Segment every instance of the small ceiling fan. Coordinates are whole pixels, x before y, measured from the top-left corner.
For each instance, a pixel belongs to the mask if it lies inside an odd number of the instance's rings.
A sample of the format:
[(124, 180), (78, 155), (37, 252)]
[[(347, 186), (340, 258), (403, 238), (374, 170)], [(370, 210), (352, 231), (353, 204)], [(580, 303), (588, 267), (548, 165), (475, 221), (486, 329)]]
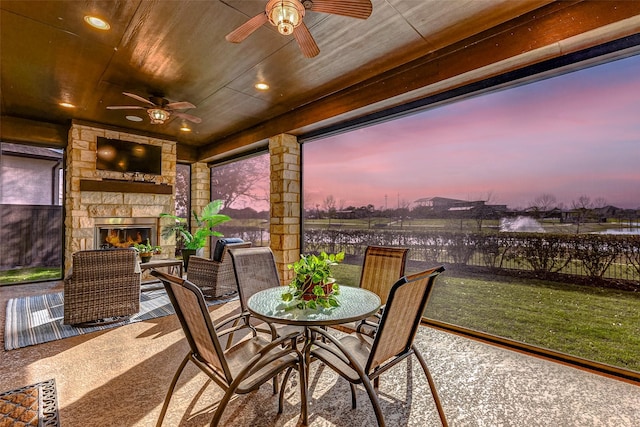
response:
[(296, 0), (269, 0), (264, 11), (250, 19), (225, 37), (227, 41), (235, 43), (241, 42), (261, 26), (268, 22), (277, 28), (280, 33), (284, 35), (293, 34), (304, 56), (309, 58), (317, 56), (320, 51), (308, 28), (303, 21), (306, 10), (323, 13), (339, 15), (362, 19), (366, 19), (372, 14), (372, 5), (370, 0), (306, 0), (302, 1)]
[(184, 101), (178, 102), (170, 102), (165, 98), (153, 95), (146, 99), (133, 93), (123, 92), (123, 94), (144, 103), (150, 106), (107, 106), (106, 108), (111, 110), (128, 109), (146, 109), (152, 124), (163, 124), (172, 115), (196, 123), (201, 123), (202, 119), (192, 115), (176, 111), (176, 110), (196, 108), (193, 104)]

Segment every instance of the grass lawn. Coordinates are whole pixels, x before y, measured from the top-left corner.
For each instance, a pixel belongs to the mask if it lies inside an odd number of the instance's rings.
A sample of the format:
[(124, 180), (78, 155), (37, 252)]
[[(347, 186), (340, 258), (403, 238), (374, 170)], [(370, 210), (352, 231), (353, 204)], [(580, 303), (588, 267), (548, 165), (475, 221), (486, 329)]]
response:
[[(466, 276), (455, 276), (446, 270), (438, 279), (426, 312), (429, 318), (488, 333), (634, 371), (640, 371), (640, 293), (574, 285), (547, 281), (484, 275)], [(338, 283), (356, 287), (359, 281), (360, 265), (343, 264), (333, 268)]]
[(2, 271), (0, 273), (0, 285), (20, 283), (27, 281), (34, 281), (57, 280), (61, 279), (61, 269), (59, 268), (34, 267), (34, 268), (17, 269)]

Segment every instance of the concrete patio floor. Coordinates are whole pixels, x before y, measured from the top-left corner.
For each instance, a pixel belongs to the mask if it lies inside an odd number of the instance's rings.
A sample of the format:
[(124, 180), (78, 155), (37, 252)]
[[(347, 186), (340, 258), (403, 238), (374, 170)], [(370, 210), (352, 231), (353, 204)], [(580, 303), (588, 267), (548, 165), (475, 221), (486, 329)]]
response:
[[(640, 387), (632, 384), (426, 327), (421, 327), (416, 341), (425, 358), (437, 385), (450, 426), (640, 426)], [(62, 426), (148, 426), (155, 425), (169, 382), (187, 350), (187, 345), (175, 315), (11, 351), (2, 351), (0, 392), (53, 378), (57, 384), (59, 412)], [(427, 382), (416, 360), (408, 364), (402, 363), (382, 376), (380, 390), (381, 402), (388, 426), (436, 426), (440, 424)], [(373, 410), (363, 389), (358, 388), (358, 408), (351, 409), (348, 383), (317, 362), (311, 366), (310, 426), (375, 426)], [(266, 385), (256, 392), (232, 400), (225, 412), (222, 426), (298, 426), (299, 394), (297, 377), (286, 386), (284, 414), (277, 415), (277, 397), (272, 395), (270, 386)], [(163, 426), (206, 426), (222, 394), (219, 388), (193, 366), (188, 366), (179, 382)], [(60, 282), (6, 287), (0, 288), (1, 322), (3, 332), (6, 300), (14, 296), (61, 290)], [(211, 308), (213, 319), (222, 319), (238, 312), (239, 306), (236, 301)]]

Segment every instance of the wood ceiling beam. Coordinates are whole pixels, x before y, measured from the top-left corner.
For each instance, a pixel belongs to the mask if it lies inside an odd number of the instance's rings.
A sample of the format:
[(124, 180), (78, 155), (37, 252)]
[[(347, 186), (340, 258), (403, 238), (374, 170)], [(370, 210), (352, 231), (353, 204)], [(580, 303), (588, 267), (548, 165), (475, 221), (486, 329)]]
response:
[[(279, 116), (246, 130), (212, 142), (198, 151), (201, 162), (224, 156), (225, 152), (234, 151), (281, 133), (299, 134), (313, 127), (325, 126), (445, 91), (483, 79), (614, 40), (637, 33), (640, 16), (640, 1), (577, 1), (553, 3), (448, 47), (429, 54), (380, 75)], [(617, 28), (603, 30), (607, 25), (621, 23)], [(435, 85), (451, 79), (450, 84)], [(603, 29), (600, 34), (594, 30)]]
[(44, 122), (9, 116), (2, 116), (0, 119), (0, 142), (26, 143), (53, 147), (65, 148), (67, 145), (69, 126)]

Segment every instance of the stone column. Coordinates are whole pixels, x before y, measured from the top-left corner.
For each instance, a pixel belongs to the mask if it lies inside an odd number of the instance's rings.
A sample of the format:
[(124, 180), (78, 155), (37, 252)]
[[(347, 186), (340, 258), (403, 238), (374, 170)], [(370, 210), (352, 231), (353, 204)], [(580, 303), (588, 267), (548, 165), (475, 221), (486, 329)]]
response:
[[(210, 169), (205, 162), (196, 162), (191, 165), (191, 209), (199, 214), (201, 213), (203, 209), (211, 200), (211, 196), (210, 185), (211, 181), (210, 176)], [(208, 243), (204, 249), (204, 257), (210, 258), (211, 253), (210, 246)], [(193, 222), (193, 213), (191, 213), (191, 229), (195, 232), (195, 225)]]
[(277, 265), (283, 284), (289, 283), (293, 276), (293, 272), (287, 269), (287, 265), (299, 259), (300, 253), (301, 201), (301, 182), (300, 147), (295, 136), (284, 134), (280, 134), (269, 139), (270, 165), (270, 230), (271, 248), (274, 253)]

